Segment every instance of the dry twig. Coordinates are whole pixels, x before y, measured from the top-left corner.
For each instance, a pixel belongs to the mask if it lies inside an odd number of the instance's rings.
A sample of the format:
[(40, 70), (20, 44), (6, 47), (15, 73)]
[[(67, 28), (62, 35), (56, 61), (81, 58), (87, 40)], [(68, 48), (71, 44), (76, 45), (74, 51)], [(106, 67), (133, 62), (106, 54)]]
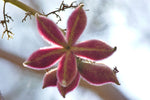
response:
[(58, 19), (59, 20), (55, 23), (58, 24), (58, 22), (62, 20), (59, 14), (56, 13), (63, 11), (64, 11), (69, 8), (74, 8), (78, 7), (79, 4), (74, 4), (77, 2), (75, 1), (73, 2), (69, 5), (64, 3), (64, 1), (61, 2), (63, 3), (61, 3), (59, 8), (57, 8), (57, 10), (51, 12), (45, 15), (46, 16), (48, 16), (52, 14), (56, 15), (56, 16)]
[(7, 22), (8, 23), (11, 21), (9, 20), (13, 21), (12, 17), (5, 13), (6, 3), (4, 0), (3, 13), (3, 17), (4, 19), (0, 21), (0, 23), (1, 23), (4, 28), (5, 26), (5, 30), (3, 31), (2, 38), (4, 37), (5, 33), (7, 34), (8, 38), (8, 39), (13, 38), (13, 34), (14, 35), (8, 28)]
[(26, 18), (29, 16), (31, 20), (31, 17), (32, 13), (31, 12), (27, 12), (26, 11), (25, 16), (22, 20), (22, 22), (26, 21)]

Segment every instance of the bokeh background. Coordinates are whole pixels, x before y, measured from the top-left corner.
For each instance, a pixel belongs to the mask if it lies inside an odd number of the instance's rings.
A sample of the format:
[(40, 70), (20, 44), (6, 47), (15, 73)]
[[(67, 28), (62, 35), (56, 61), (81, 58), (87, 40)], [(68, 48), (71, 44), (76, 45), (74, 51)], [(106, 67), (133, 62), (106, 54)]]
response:
[[(60, 95), (56, 87), (42, 89), (42, 82), (44, 71), (36, 71), (26, 68), (22, 67), (22, 62), (26, 59), (35, 51), (41, 47), (51, 46), (41, 38), (39, 34), (37, 29), (35, 20), (33, 16), (31, 20), (28, 16), (27, 21), (22, 23), (22, 19), (25, 17), (25, 12), (13, 5), (8, 3), (6, 6), (6, 13), (11, 16), (14, 20), (14, 22), (9, 23), (8, 26), (11, 30), (15, 34), (13, 39), (7, 40), (7, 35), (5, 35), (3, 39), (0, 39), (0, 96), (1, 100), (88, 100), (90, 99), (95, 100), (149, 100), (150, 80), (150, 40), (150, 0), (77, 0), (77, 3), (82, 2), (85, 4), (84, 9), (89, 11), (86, 11), (88, 22), (86, 28), (80, 38), (78, 42), (79, 42), (91, 39), (98, 39), (104, 41), (108, 44), (112, 46), (117, 46), (117, 51), (110, 57), (98, 62), (104, 63), (112, 68), (117, 67), (119, 71), (117, 76), (121, 84), (120, 87), (114, 84), (110, 84), (101, 86), (91, 86), (81, 79), (80, 85), (73, 91), (68, 94), (65, 99)], [(63, 0), (19, 0), (41, 12), (47, 13), (52, 11), (59, 7), (62, 1)], [(62, 28), (66, 28), (67, 19), (73, 10), (74, 9), (69, 9), (65, 11), (60, 13), (62, 20), (58, 25)], [(0, 0), (0, 20), (4, 19), (3, 18), (3, 0)], [(49, 18), (56, 22), (58, 21), (55, 15), (50, 15)], [(0, 37), (5, 29), (0, 24)], [(65, 4), (69, 4), (75, 0), (64, 0)]]

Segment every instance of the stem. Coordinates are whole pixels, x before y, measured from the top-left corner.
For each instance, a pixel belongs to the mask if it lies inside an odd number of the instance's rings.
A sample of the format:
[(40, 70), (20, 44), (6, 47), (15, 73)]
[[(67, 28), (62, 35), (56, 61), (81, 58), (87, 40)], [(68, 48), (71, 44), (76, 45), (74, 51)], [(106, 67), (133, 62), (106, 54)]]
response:
[(42, 14), (36, 10), (32, 8), (20, 1), (16, 0), (3, 0), (4, 2), (8, 2), (18, 7), (27, 12), (29, 12), (33, 15), (37, 14), (35, 13)]
[[(15, 35), (9, 30), (8, 29), (7, 23), (9, 23), (9, 20), (13, 21), (13, 19), (5, 13), (6, 3), (4, 0), (3, 13), (3, 17), (4, 19), (2, 24), (4, 28), (5, 26), (5, 29), (2, 35), (2, 39), (3, 38), (5, 33), (7, 33), (8, 37), (8, 39), (12, 38), (12, 35)], [(6, 18), (7, 18), (7, 19), (6, 20)]]
[[(4, 0), (3, 12), (3, 17), (5, 22), (6, 20), (5, 13), (5, 9), (6, 3)], [(7, 31), (8, 27), (6, 23), (4, 23)]]

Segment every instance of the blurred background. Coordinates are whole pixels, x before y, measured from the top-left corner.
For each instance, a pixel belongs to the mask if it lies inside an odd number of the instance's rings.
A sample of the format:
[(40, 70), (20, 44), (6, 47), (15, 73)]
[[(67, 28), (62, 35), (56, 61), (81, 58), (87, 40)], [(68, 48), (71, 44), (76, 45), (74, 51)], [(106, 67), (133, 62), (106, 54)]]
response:
[[(60, 95), (56, 87), (52, 87), (44, 89), (42, 87), (44, 71), (36, 71), (26, 68), (22, 66), (23, 61), (29, 57), (32, 53), (41, 47), (51, 46), (41, 38), (36, 27), (36, 23), (33, 15), (31, 20), (28, 16), (26, 21), (22, 23), (22, 19), (25, 17), (25, 12), (13, 5), (8, 3), (6, 6), (6, 13), (11, 16), (14, 20), (14, 22), (9, 23), (8, 26), (13, 33), (15, 34), (13, 39), (7, 40), (7, 35), (5, 35), (3, 39), (0, 39), (0, 99), (3, 100), (89, 100), (89, 98), (93, 100), (149, 100), (150, 80), (150, 61), (149, 63), (150, 55), (150, 4), (149, 0), (77, 0), (77, 3), (84, 2), (84, 9), (87, 10), (86, 12), (88, 20), (86, 28), (80, 38), (78, 42), (79, 42), (91, 39), (98, 39), (103, 41), (112, 46), (117, 46), (117, 51), (113, 55), (106, 59), (100, 61), (98, 62), (104, 63), (112, 68), (117, 67), (120, 72), (116, 74), (121, 84), (120, 86), (113, 84), (109, 84), (101, 86), (92, 86), (85, 82), (86, 81), (81, 80), (80, 85), (73, 91), (66, 95), (65, 99)], [(29, 5), (40, 12), (48, 13), (57, 9), (63, 0), (20, 0), (26, 4)], [(58, 23), (58, 26), (65, 29), (67, 20), (73, 9), (69, 9), (65, 11), (60, 13), (59, 13), (62, 19), (62, 21)], [(0, 0), (0, 20), (4, 19), (3, 18), (3, 0)], [(55, 15), (50, 15), (49, 18), (56, 22), (58, 21)], [(4, 30), (4, 28), (0, 24), (0, 38)], [(63, 1), (68, 5), (75, 0), (65, 0)]]

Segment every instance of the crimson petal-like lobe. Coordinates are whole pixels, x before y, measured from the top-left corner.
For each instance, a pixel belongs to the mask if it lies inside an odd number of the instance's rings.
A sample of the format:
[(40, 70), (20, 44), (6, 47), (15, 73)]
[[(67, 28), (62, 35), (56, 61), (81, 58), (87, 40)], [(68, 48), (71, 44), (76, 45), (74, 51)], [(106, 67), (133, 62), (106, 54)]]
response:
[(67, 34), (66, 34), (69, 46), (73, 45), (82, 33), (86, 25), (87, 20), (86, 15), (84, 10), (82, 9), (83, 5), (81, 5), (75, 9), (69, 18), (67, 24)]
[(76, 55), (88, 58), (92, 60), (100, 60), (105, 58), (111, 55), (116, 49), (116, 47), (114, 48), (111, 47), (105, 43), (101, 41), (97, 40), (90, 40), (88, 41), (87, 41), (77, 44), (73, 47), (72, 46), (72, 50)]
[(62, 58), (59, 64), (57, 73), (57, 77), (59, 84), (60, 84), (64, 87), (67, 87), (74, 79), (77, 73), (77, 67), (75, 55), (71, 52), (69, 51), (67, 52), (66, 53)]
[(71, 84), (66, 87), (64, 87), (59, 84), (59, 81), (57, 84), (58, 89), (62, 96), (65, 98), (65, 95), (69, 92), (75, 89), (78, 85), (80, 78), (80, 76), (78, 72), (75, 78)]
[(112, 82), (117, 84), (120, 85), (118, 80), (117, 79), (116, 75), (113, 71), (113, 70), (109, 68), (109, 67), (105, 65), (100, 63), (98, 64), (92, 64), (80, 62), (78, 66), (78, 70), (81, 76), (90, 83), (96, 85), (100, 85), (105, 83)]
[(25, 67), (28, 67), (32, 69), (41, 70), (46, 69), (50, 67), (64, 54), (65, 50), (61, 48), (57, 47), (58, 48), (54, 47), (56, 48), (43, 48), (38, 50), (31, 55), (28, 60), (23, 63)]
[(46, 74), (44, 76), (43, 88), (49, 87), (52, 86), (56, 86), (57, 84), (57, 77), (56, 76), (57, 68), (53, 69), (52, 69), (48, 72), (46, 72)]
[(48, 40), (48, 41), (53, 43), (57, 45), (64, 46), (66, 46), (66, 41), (63, 35), (63, 34), (53, 21), (52, 21), (49, 19), (45, 17), (40, 15), (36, 15), (37, 17), (36, 16), (37, 26), (40, 33), (44, 38), (44, 39)]

